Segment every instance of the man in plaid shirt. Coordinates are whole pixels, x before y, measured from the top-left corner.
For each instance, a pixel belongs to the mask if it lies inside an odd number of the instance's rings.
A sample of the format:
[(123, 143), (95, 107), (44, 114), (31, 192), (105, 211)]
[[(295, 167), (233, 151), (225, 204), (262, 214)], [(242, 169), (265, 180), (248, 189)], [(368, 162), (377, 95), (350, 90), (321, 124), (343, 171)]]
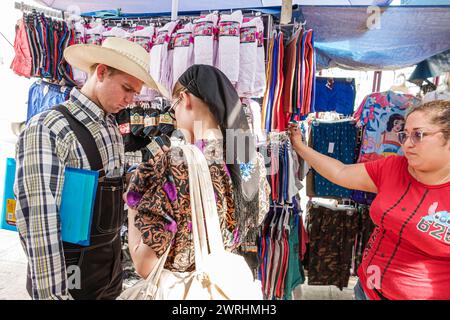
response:
[[(33, 299), (114, 299), (121, 293), (122, 279), (120, 260), (121, 247), (119, 234), (122, 221), (123, 202), (124, 146), (114, 115), (131, 103), (144, 85), (158, 89), (158, 85), (149, 77), (149, 54), (137, 44), (119, 38), (109, 38), (101, 46), (80, 44), (68, 47), (63, 54), (72, 66), (89, 73), (88, 80), (80, 90), (74, 88), (63, 106), (67, 110), (51, 109), (34, 116), (21, 134), (17, 146), (17, 169), (15, 186), (17, 226), (22, 244), (28, 259), (28, 278), (27, 289)], [(101, 171), (91, 229), (91, 244), (88, 248), (62, 242), (59, 211), (66, 167)], [(81, 287), (72, 287), (69, 279), (69, 265), (80, 267)], [(89, 141), (81, 141), (74, 127), (80, 126), (77, 130), (86, 133)]]

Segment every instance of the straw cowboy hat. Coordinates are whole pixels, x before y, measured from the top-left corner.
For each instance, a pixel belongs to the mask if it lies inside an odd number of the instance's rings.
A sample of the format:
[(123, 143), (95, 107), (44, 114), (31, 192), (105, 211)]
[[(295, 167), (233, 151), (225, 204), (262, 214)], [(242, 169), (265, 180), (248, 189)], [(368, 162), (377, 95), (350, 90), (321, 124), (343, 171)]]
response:
[(91, 66), (98, 63), (103, 64), (124, 72), (144, 82), (147, 87), (158, 90), (163, 96), (168, 97), (168, 93), (167, 89), (155, 81), (149, 74), (150, 66), (150, 57), (146, 50), (140, 45), (121, 38), (112, 37), (105, 40), (101, 46), (92, 44), (78, 44), (67, 47), (64, 51), (64, 57), (69, 64), (76, 68), (89, 73)]

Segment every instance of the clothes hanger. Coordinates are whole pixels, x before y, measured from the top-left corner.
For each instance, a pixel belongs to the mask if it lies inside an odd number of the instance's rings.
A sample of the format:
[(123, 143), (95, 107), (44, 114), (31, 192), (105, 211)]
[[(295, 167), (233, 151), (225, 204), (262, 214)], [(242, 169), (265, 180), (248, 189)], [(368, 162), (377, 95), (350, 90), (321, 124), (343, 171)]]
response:
[(406, 77), (404, 73), (402, 73), (397, 76), (395, 81), (393, 85), (391, 86), (390, 90), (396, 92), (400, 92), (405, 94), (409, 94), (409, 90), (406, 86)]
[(315, 208), (322, 207), (327, 208), (333, 211), (340, 211), (349, 210), (353, 210), (356, 208), (354, 207), (347, 206), (345, 205), (339, 206), (336, 201), (334, 204), (330, 204), (321, 202), (317, 200), (312, 200), (311, 202), (313, 207)]

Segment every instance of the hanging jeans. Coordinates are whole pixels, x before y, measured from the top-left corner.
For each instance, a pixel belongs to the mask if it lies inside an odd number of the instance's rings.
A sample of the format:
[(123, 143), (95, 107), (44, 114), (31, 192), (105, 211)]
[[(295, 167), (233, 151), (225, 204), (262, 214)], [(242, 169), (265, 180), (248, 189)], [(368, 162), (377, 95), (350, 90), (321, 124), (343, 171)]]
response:
[(65, 87), (54, 84), (48, 83), (44, 81), (38, 80), (30, 87), (28, 99), (27, 122), (35, 115), (40, 113), (46, 110), (67, 100), (69, 96), (71, 89), (70, 87)]

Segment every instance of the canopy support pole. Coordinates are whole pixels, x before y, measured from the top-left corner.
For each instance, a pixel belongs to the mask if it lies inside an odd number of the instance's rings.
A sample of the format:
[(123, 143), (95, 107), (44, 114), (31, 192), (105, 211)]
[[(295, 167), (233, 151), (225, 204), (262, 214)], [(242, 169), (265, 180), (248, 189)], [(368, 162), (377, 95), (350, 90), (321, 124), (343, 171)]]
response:
[(372, 92), (380, 92), (381, 80), (382, 71), (374, 71), (373, 85)]
[(171, 15), (171, 19), (172, 21), (176, 21), (178, 18), (178, 14), (179, 0), (172, 0), (172, 6)]

